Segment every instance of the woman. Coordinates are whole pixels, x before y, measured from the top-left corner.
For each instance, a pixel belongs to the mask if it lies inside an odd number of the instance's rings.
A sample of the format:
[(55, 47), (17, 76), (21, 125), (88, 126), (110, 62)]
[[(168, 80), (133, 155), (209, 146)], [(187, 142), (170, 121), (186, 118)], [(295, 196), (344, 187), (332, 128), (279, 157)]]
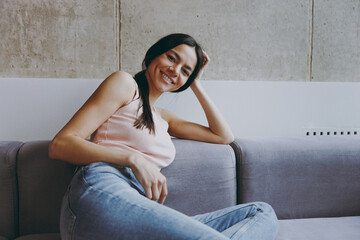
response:
[[(210, 59), (192, 37), (184, 34), (171, 34), (161, 39), (147, 51), (143, 64), (144, 69), (133, 77), (126, 72), (116, 72), (108, 77), (53, 140), (49, 148), (50, 158), (60, 159), (81, 166), (75, 174), (64, 198), (61, 213), (60, 227), (62, 239), (207, 239), (273, 239), (277, 230), (277, 219), (271, 207), (264, 203), (256, 203), (237, 206), (198, 216), (190, 217), (162, 205), (167, 195), (166, 178), (161, 174), (160, 169), (169, 165), (175, 157), (175, 151), (170, 136), (201, 141), (223, 144), (231, 143), (234, 138), (229, 126), (203, 89), (199, 80)], [(183, 91), (190, 86), (206, 114), (209, 127), (204, 126), (183, 120), (169, 111), (153, 107), (154, 103), (162, 93)], [(91, 141), (86, 140), (91, 135)]]

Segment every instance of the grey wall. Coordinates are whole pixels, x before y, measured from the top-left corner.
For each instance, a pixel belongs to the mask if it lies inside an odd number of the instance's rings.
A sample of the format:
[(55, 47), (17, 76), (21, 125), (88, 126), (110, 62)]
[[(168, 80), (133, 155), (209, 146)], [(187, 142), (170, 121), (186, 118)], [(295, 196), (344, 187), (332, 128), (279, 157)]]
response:
[(327, 1), (323, 0), (321, 1), (315, 0), (314, 9), (313, 60), (313, 80), (318, 81), (353, 81), (360, 82), (360, 0), (349, 0), (339, 1), (333, 0)]
[(21, 77), (88, 78), (103, 77), (118, 69), (119, 61), (119, 31), (117, 27), (119, 25), (118, 16), (119, 6), (112, 0), (64, 0), (60, 1), (46, 0), (0, 0), (0, 30), (1, 34), (0, 55), (0, 77)]
[(265, 1), (251, 0), (247, 1), (241, 0), (234, 1), (220, 0), (213, 1), (203, 0), (185, 0), (180, 4), (176, 1), (158, 0), (156, 6), (152, 5), (153, 1), (134, 0), (136, 1), (122, 1), (122, 14), (123, 22), (121, 30), (122, 42), (122, 66), (130, 71), (134, 71), (146, 48), (160, 36), (170, 32), (188, 32), (199, 40), (212, 60), (205, 77), (206, 79), (245, 80), (275, 80), (304, 81), (306, 76), (309, 6), (309, 0), (289, 1), (277, 0)]
[(103, 78), (113, 71), (120, 69), (134, 73), (140, 70), (140, 63), (148, 47), (160, 37), (173, 32), (183, 32), (191, 34), (200, 42), (213, 60), (204, 78), (212, 80), (287, 81), (360, 82), (360, 0), (299, 0), (295, 1), (273, 0), (269, 1), (251, 0), (155, 0), (151, 1), (139, 0), (65, 0), (61, 1), (41, 0), (0, 0), (0, 77), (88, 78)]

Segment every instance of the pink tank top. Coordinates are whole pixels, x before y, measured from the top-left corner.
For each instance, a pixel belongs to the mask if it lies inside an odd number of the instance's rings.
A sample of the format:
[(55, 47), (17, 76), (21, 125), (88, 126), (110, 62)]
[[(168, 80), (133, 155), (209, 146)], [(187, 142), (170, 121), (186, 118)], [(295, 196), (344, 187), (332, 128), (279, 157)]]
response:
[(123, 150), (137, 153), (142, 155), (144, 158), (153, 163), (160, 169), (169, 165), (174, 160), (175, 154), (175, 148), (168, 133), (168, 124), (160, 115), (156, 109), (152, 112), (155, 129), (155, 134), (150, 134), (148, 128), (137, 129), (133, 126), (135, 121), (142, 113), (142, 108), (138, 109), (141, 100), (136, 84), (136, 93), (134, 99), (127, 105), (120, 108), (106, 121), (101, 125), (93, 135), (91, 141), (97, 144), (117, 148)]

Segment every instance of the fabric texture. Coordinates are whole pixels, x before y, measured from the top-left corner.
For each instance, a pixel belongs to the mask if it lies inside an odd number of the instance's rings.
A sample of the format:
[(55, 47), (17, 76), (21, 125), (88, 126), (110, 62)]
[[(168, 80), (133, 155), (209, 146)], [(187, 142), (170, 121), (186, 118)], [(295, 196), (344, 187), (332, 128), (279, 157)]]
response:
[(322, 239), (331, 240), (360, 240), (360, 216), (356, 216), (354, 217), (321, 218), (299, 219), (279, 220), (279, 231), (276, 240), (318, 240)]
[(22, 144), (21, 142), (12, 141), (10, 142), (5, 142), (1, 141), (0, 144), (0, 236), (11, 238), (15, 237), (18, 227), (18, 216), (18, 206), (17, 208), (18, 200), (17, 186), (16, 173), (16, 158), (18, 151)]
[(168, 129), (168, 123), (161, 117), (159, 112), (155, 108), (152, 113), (155, 129), (155, 134), (151, 134), (147, 128), (137, 129), (134, 127), (134, 123), (138, 117), (142, 114), (142, 108), (138, 109), (142, 104), (141, 99), (139, 96), (139, 91), (137, 88), (136, 94), (132, 102), (120, 108), (106, 121), (99, 127), (92, 137), (92, 141), (97, 144), (117, 148), (123, 150), (137, 153), (141, 155), (160, 169), (169, 165), (173, 161), (175, 154), (175, 149), (171, 140), (171, 138), (167, 131)]
[(360, 212), (360, 138), (348, 136), (320, 137), (310, 137), (278, 138), (274, 137), (262, 138), (258, 137), (248, 138), (237, 138), (234, 143), (238, 149), (240, 156), (238, 165), (239, 187), (238, 185), (240, 202), (264, 201), (272, 205), (280, 219), (324, 217), (359, 216)]
[(165, 202), (165, 205), (191, 216), (224, 208), (231, 206), (236, 205), (237, 201), (236, 191), (237, 187), (236, 182), (236, 161), (234, 152), (229, 145), (214, 144), (180, 139), (172, 139), (177, 149), (175, 161), (172, 164), (161, 171), (167, 179), (168, 191), (168, 195)]
[(18, 179), (19, 203), (19, 234), (22, 235), (37, 233), (55, 233), (59, 232), (59, 221), (61, 200), (74, 173), (75, 166), (61, 161), (49, 159), (48, 154), (48, 149), (49, 141), (32, 141), (24, 144), (20, 150), (18, 156), (18, 163), (17, 167)]
[(33, 234), (22, 236), (18, 238), (15, 239), (17, 240), (61, 240), (60, 235), (59, 233), (45, 233), (43, 234)]

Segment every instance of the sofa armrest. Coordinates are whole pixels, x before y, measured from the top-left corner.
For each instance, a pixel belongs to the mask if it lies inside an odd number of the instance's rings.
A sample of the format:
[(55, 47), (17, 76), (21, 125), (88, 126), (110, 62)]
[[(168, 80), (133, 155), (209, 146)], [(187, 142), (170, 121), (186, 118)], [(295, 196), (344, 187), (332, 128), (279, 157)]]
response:
[(18, 227), (17, 220), (18, 222), (18, 195), (16, 175), (16, 160), (17, 154), (19, 149), (23, 143), (15, 141), (1, 141), (0, 144), (0, 236), (9, 238), (13, 238), (16, 236)]
[(49, 159), (48, 154), (48, 146), (51, 141), (31, 141), (24, 144), (20, 149), (18, 154), (17, 169), (19, 197), (19, 234), (22, 235), (38, 233), (55, 233), (59, 232), (60, 207), (62, 198), (74, 173), (75, 166), (58, 160)]
[(239, 187), (239, 197), (241, 202), (264, 201), (272, 205), (280, 219), (322, 217), (328, 217), (360, 215), (360, 137), (341, 136), (331, 137), (320, 136), (318, 137), (271, 138), (237, 138), (232, 146), (236, 149), (238, 157)]
[(168, 195), (165, 201), (165, 205), (189, 215), (193, 215), (216, 210), (226, 207), (236, 205), (236, 179), (235, 156), (233, 149), (229, 145), (213, 144), (195, 141), (176, 139), (172, 139), (176, 149), (176, 156), (174, 162), (169, 166), (163, 169), (162, 172), (167, 179)]

